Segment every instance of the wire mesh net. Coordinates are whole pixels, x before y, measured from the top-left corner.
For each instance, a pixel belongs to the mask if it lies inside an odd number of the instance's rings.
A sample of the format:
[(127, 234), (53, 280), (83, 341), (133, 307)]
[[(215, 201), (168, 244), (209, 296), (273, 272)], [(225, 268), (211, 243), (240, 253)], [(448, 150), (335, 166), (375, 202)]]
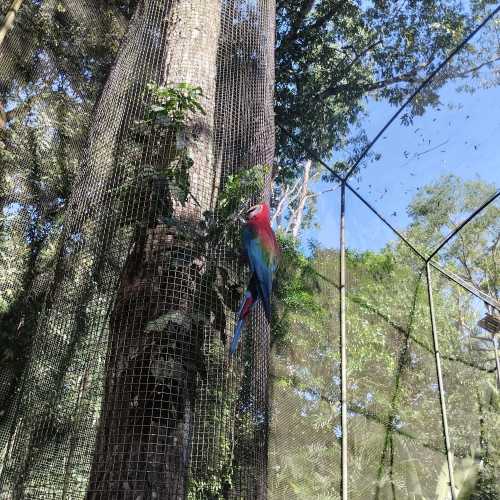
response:
[[(498, 92), (498, 60), (495, 55), (498, 49), (498, 8), (492, 7), (490, 18), (478, 19), (478, 30), (471, 30), (459, 49), (419, 86), (410, 100), (396, 111), (368, 98), (368, 111), (379, 117), (387, 113), (388, 123), (374, 123), (373, 138), (361, 152), (333, 151), (331, 162), (323, 162), (312, 146), (302, 143), (293, 130), (281, 126), (285, 138), (326, 169), (333, 188), (321, 183), (311, 189), (311, 196), (323, 196), (315, 208), (320, 215), (319, 227), (305, 233), (315, 242), (309, 254), (310, 262), (326, 264), (328, 272), (320, 279), (334, 287), (313, 303), (318, 308), (326, 294), (329, 298), (328, 307), (296, 318), (290, 329), (292, 339), (276, 352), (271, 424), (269, 493), (272, 498), (402, 498), (498, 498), (499, 490), (496, 445), (498, 430), (498, 395), (495, 333), (485, 331), (488, 327), (495, 331), (499, 310), (497, 265), (499, 176), (495, 135), (499, 119), (488, 109)], [(346, 251), (346, 304), (339, 298), (341, 255)], [(482, 50), (479, 63), (474, 70), (467, 69), (468, 43)], [(325, 198), (321, 193), (334, 190), (343, 183), (347, 194), (344, 211), (340, 204), (340, 190)], [(346, 390), (343, 395), (340, 360), (343, 349), (346, 355)], [(348, 179), (335, 170), (335, 162), (348, 162)], [(420, 105), (431, 95), (434, 105), (424, 113)], [(346, 344), (341, 343), (343, 315), (346, 321)], [(345, 250), (339, 237), (345, 219)], [(345, 403), (346, 423), (341, 423), (341, 402)], [(331, 319), (329, 326), (319, 321), (323, 312)], [(333, 334), (325, 348), (322, 341), (330, 329)]]
[[(24, 5), (2, 52), (2, 108), (8, 113), (1, 140), (6, 160), (1, 179), (13, 187), (2, 192), (3, 222), (8, 245), (25, 246), (26, 260), (36, 259), (36, 276), (28, 276), (34, 266), (12, 264), (6, 283), (2, 283), (3, 299), (17, 301), (17, 310), (10, 307), (11, 337), (26, 336), (26, 352), (11, 352), (12, 364), (23, 362), (23, 372), (6, 367), (3, 400), (7, 410), (2, 415), (2, 498), (162, 498), (255, 497), (266, 489), (266, 469), (268, 328), (261, 312), (254, 313), (250, 336), (237, 358), (229, 360), (225, 350), (231, 337), (235, 305), (244, 278), (233, 239), (221, 222), (226, 186), (237, 173), (260, 166), (260, 175), (272, 163), (274, 150), (272, 105), (274, 13), (273, 2), (178, 1), (102, 5), (89, 2), (35, 2)], [(260, 198), (266, 179), (246, 194), (248, 203)], [(20, 392), (7, 393), (15, 378), (22, 378)], [(60, 178), (54, 178), (53, 162), (56, 166)], [(164, 115), (155, 114), (163, 103)]]
[[(378, 144), (384, 153), (379, 167), (366, 150), (347, 180), (335, 178), (318, 203), (322, 226), (308, 234), (317, 242), (287, 271), (298, 280), (307, 280), (311, 294), (297, 292), (300, 301), (279, 305), (286, 337), (272, 336), (260, 305), (252, 314), (236, 356), (228, 355), (236, 309), (249, 273), (238, 257), (241, 208), (271, 197), (270, 178), (274, 152), (274, 0), (151, 0), (95, 2), (88, 0), (26, 0), (22, 3), (0, 0), (0, 12), (16, 11), (14, 26), (0, 43), (0, 498), (11, 499), (155, 499), (273, 498), (364, 499), (449, 498), (476, 476), (483, 499), (499, 495), (498, 355), (495, 334), (477, 326), (486, 306), (493, 330), (499, 309), (496, 265), (498, 238), (498, 176), (494, 122), (490, 136), (475, 133), (498, 79), (498, 59), (456, 78), (470, 92), (460, 106), (453, 102), (386, 130)], [(494, 16), (473, 39), (490, 61), (499, 22)], [(447, 64), (419, 92), (436, 93), (444, 101), (453, 101), (450, 88), (436, 84), (452, 70)], [(469, 144), (460, 159), (450, 151), (459, 144)], [(423, 210), (422, 200), (432, 204), (432, 218)], [(465, 179), (449, 176), (452, 163)], [(344, 219), (346, 249), (338, 236)], [(471, 126), (453, 127), (465, 115)], [(342, 256), (345, 260), (346, 284), (341, 281)], [(440, 202), (457, 215), (449, 220)]]
[[(436, 379), (424, 263), (409, 249), (401, 247), (399, 252), (383, 254), (370, 263), (363, 253), (352, 253), (347, 255), (347, 311), (348, 407), (349, 488), (352, 498), (406, 498), (419, 494), (426, 498), (433, 498), (438, 475), (445, 460), (438, 394), (435, 390)], [(346, 241), (355, 241), (356, 225), (353, 213), (364, 218), (369, 227), (377, 225), (376, 217), (352, 193), (348, 193), (346, 201)]]

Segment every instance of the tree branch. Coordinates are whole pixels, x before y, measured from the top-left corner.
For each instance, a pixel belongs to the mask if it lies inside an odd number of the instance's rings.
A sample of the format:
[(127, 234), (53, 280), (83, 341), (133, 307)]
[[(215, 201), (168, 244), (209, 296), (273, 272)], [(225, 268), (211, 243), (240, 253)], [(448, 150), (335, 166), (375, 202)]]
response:
[(15, 18), (22, 4), (22, 0), (13, 0), (10, 7), (5, 15), (3, 24), (0, 27), (0, 46), (1, 46), (7, 34), (10, 30), (15, 22)]
[(332, 8), (331, 10), (327, 10), (323, 16), (319, 16), (314, 23), (311, 24), (308, 28), (308, 29), (313, 30), (320, 30), (327, 22), (333, 18), (334, 14), (334, 9)]
[[(370, 92), (384, 88), (397, 83), (418, 83), (422, 80), (418, 76), (418, 72), (428, 67), (432, 62), (433, 58), (429, 58), (429, 60), (406, 73), (372, 83), (367, 83), (363, 85), (358, 82), (360, 90), (364, 92)], [(353, 84), (346, 84), (342, 85), (332, 85), (320, 94), (319, 94), (318, 98), (323, 98), (337, 95), (347, 90), (353, 86)], [(500, 56), (474, 67), (459, 73), (452, 74), (453, 77), (458, 78), (462, 78), (475, 71), (477, 71), (487, 65), (500, 60)], [(345, 69), (349, 70), (359, 59), (358, 55), (349, 66)], [(369, 49), (373, 47), (368, 47)]]
[[(354, 84), (334, 85), (331, 86), (316, 97), (318, 98), (322, 98), (336, 95), (350, 88), (354, 85), (359, 85), (359, 89), (363, 92), (369, 92), (381, 89), (394, 84), (403, 82), (410, 83), (420, 83), (423, 79), (418, 77), (419, 71), (427, 69), (434, 59), (435, 51), (433, 51), (427, 61), (417, 66), (410, 71), (403, 74), (375, 82), (362, 84), (360, 81)], [(381, 39), (369, 46), (350, 63), (346, 70), (348, 70), (363, 56), (377, 44), (381, 42)], [(343, 73), (342, 79), (345, 75)], [(341, 79), (338, 77), (337, 81)]]
[[(405, 328), (391, 320), (383, 313), (376, 308), (368, 304), (359, 297), (351, 296), (350, 299), (357, 304), (375, 314), (387, 322), (390, 326), (404, 335), (408, 335), (410, 339), (429, 353), (433, 354), (432, 350), (422, 342), (407, 332)], [(444, 355), (446, 354), (441, 353), (441, 358), (450, 361), (455, 361), (478, 370), (483, 371), (490, 372), (491, 370), (475, 364), (459, 357)]]
[(329, 192), (332, 192), (336, 190), (341, 186), (339, 185), (337, 185), (332, 188), (327, 189), (317, 192), (308, 193), (307, 198), (313, 198)]
[(296, 17), (292, 23), (291, 28), (289, 32), (283, 40), (279, 47), (281, 49), (288, 46), (295, 41), (298, 37), (299, 32), (302, 25), (307, 16), (309, 15), (313, 8), (316, 0), (308, 0), (304, 1)]
[(3, 104), (0, 100), (0, 128), (4, 128), (7, 122), (7, 115), (5, 111), (4, 110)]
[(275, 212), (272, 217), (271, 221), (272, 223), (276, 223), (277, 227), (281, 225), (281, 216), (284, 209), (285, 204), (286, 200), (287, 202), (289, 189), (287, 186), (284, 193), (281, 197), (278, 203), (278, 205)]
[(457, 73), (452, 76), (456, 77), (461, 78), (466, 76), (473, 72), (478, 71), (484, 67), (500, 60), (500, 56), (499, 56), (495, 58), (484, 62), (476, 66), (463, 71), (464, 72)]
[[(382, 417), (373, 412), (366, 409), (358, 405), (350, 404), (347, 411), (360, 415), (385, 427), (386, 427), (390, 424)], [(296, 377), (291, 377), (293, 385), (302, 391), (317, 395), (319, 399), (333, 407), (338, 407), (338, 400), (334, 400), (324, 395), (316, 389), (304, 387), (301, 387), (300, 381), (297, 380)], [(418, 437), (409, 432), (403, 430), (394, 426), (390, 426), (391, 431), (402, 436), (419, 442)], [(432, 450), (444, 454), (443, 450), (426, 443), (422, 443), (422, 446)], [(290, 378), (281, 376), (273, 375), (271, 377), (276, 380), (285, 380), (289, 382)]]
[(403, 82), (410, 83), (416, 83), (420, 81), (416, 78), (417, 70), (415, 69), (410, 72), (390, 78), (371, 83), (362, 84), (359, 82), (355, 84), (346, 84), (334, 86), (327, 89), (318, 96), (320, 98), (335, 96), (353, 87), (353, 85), (359, 85), (359, 90), (364, 93), (379, 90), (388, 86)]
[(299, 192), (299, 202), (297, 207), (293, 214), (291, 227), (292, 237), (297, 238), (301, 227), (307, 198), (310, 177), (310, 173), (312, 165), (312, 160), (306, 160), (304, 167), (304, 173), (300, 191)]
[[(379, 39), (372, 42), (359, 53), (344, 69), (338, 77), (337, 80), (338, 81), (345, 77), (351, 68), (363, 57), (370, 51), (379, 44), (383, 41)], [(338, 92), (332, 93), (335, 89), (340, 88), (337, 86), (331, 85), (316, 97), (321, 99), (327, 97), (331, 95), (334, 95)], [(343, 87), (350, 87), (350, 85), (344, 85)]]
[(289, 204), (294, 201), (297, 196), (296, 191), (300, 185), (301, 178), (298, 178), (294, 184), (291, 188), (287, 186), (284, 193), (280, 198), (275, 212), (272, 218), (272, 222), (276, 222), (279, 227), (281, 225), (280, 220), (282, 214), (285, 208), (286, 201)]
[[(298, 197), (300, 193), (300, 189), (299, 189), (302, 183), (300, 182), (299, 182), (295, 189), (293, 191), (293, 195), (289, 197), (288, 202), (289, 200), (289, 204), (293, 203)], [(299, 181), (302, 181), (302, 177), (298, 179), (300, 180)]]

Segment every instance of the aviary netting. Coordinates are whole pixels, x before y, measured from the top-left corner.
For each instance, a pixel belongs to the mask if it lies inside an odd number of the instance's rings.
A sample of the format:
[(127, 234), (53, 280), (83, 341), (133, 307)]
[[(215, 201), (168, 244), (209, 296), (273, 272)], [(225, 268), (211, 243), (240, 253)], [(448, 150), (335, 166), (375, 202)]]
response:
[[(405, 235), (358, 190), (356, 174), (374, 143), (446, 66), (486, 24), (497, 21), (497, 6), (423, 83), (343, 175), (322, 164), (340, 188), (328, 198), (341, 237), (338, 246), (315, 249), (313, 264), (300, 263), (314, 280), (316, 323), (295, 315), (291, 328), (306, 334), (300, 345), (280, 344), (271, 363), (269, 326), (259, 308), (235, 358), (228, 355), (236, 308), (248, 275), (238, 258), (239, 211), (270, 194), (275, 132), (273, 108), (275, 7), (273, 0), (141, 0), (97, 2), (90, 0), (0, 0), (0, 12), (5, 12), (0, 37), (0, 499), (141, 499), (292, 498), (359, 499), (453, 498), (479, 470), (498, 471), (498, 402), (494, 387), (497, 370), (489, 357), (472, 349), (467, 325), (476, 320), (473, 300), (487, 303), (492, 319), (500, 308), (497, 299), (445, 266), (438, 258), (452, 240), (487, 215), (490, 222), (498, 211), (498, 189), (485, 196), (443, 240), (428, 248)], [(350, 209), (356, 209), (369, 229), (388, 228), (401, 246), (395, 257), (369, 259), (348, 250), (357, 230)], [(279, 131), (320, 164), (313, 145), (301, 144), (290, 129)], [(469, 308), (446, 309), (448, 296), (459, 297)], [(481, 490), (498, 494), (494, 481)]]
[(237, 260), (237, 211), (265, 195), (274, 153), (273, 92), (274, 2), (184, 0), (94, 3), (68, 0), (61, 2), (24, 2), (17, 14), (16, 23), (0, 48), (0, 82), (3, 125), (1, 131), (3, 233), (22, 259), (11, 263), (2, 291), (6, 366), (2, 370), (2, 498), (224, 498), (262, 496), (266, 486), (268, 327), (260, 311), (253, 318), (254, 336), (248, 336), (241, 355), (230, 362), (226, 352), (245, 275)]

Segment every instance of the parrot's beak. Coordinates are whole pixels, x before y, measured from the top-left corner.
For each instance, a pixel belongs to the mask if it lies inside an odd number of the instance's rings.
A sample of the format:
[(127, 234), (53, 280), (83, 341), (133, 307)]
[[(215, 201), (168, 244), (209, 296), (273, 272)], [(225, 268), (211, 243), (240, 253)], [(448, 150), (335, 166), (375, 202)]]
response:
[(251, 207), (245, 212), (245, 213), (247, 217), (250, 216), (250, 215), (252, 212), (260, 207), (260, 205), (255, 205)]

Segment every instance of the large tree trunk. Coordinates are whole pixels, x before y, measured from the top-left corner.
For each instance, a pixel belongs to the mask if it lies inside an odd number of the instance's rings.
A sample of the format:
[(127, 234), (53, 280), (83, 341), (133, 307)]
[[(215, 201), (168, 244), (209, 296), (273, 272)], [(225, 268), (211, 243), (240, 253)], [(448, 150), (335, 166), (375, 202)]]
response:
[[(146, 208), (138, 206), (135, 218), (144, 210), (153, 210), (157, 216), (162, 201), (173, 205), (171, 223), (156, 223), (136, 231), (132, 251), (127, 259), (110, 321), (110, 339), (106, 373), (106, 388), (96, 453), (88, 494), (88, 499), (127, 498), (185, 499), (194, 423), (193, 417), (197, 380), (205, 377), (201, 347), (207, 327), (205, 319), (210, 316), (209, 291), (203, 288), (206, 249), (196, 232), (204, 210), (211, 209), (219, 181), (215, 166), (213, 137), (217, 58), (221, 7), (220, 0), (174, 0), (164, 9), (166, 36), (158, 42), (165, 45), (163, 56), (163, 84), (190, 83), (203, 89), (202, 105), (207, 113), (197, 115), (189, 121), (187, 139), (189, 154), (194, 163), (190, 170), (190, 197), (185, 205), (159, 198), (169, 196), (167, 191), (150, 192), (143, 202), (150, 205)], [(166, 157), (169, 150), (174, 144), (165, 144)]]
[[(4, 474), (9, 489), (22, 497), (37, 489), (38, 497), (78, 495), (89, 466), (89, 454), (94, 450), (87, 499), (185, 498), (210, 499), (223, 497), (264, 498), (266, 489), (267, 367), (269, 328), (260, 309), (251, 314), (254, 327), (246, 331), (243, 345), (245, 383), (241, 385), (242, 357), (228, 363), (227, 346), (237, 301), (233, 288), (227, 293), (227, 283), (240, 280), (242, 274), (226, 242), (210, 246), (200, 228), (203, 211), (213, 207), (224, 175), (273, 162), (274, 128), (272, 107), (274, 8), (273, 0), (139, 0), (130, 28), (96, 108), (82, 167), (69, 200), (55, 269), (51, 276), (20, 404), (24, 411), (12, 439)], [(191, 196), (184, 206), (173, 200), (168, 183), (157, 181), (173, 147), (172, 140), (153, 130), (146, 133), (136, 122), (145, 119), (146, 84), (152, 80), (159, 84), (186, 82), (202, 87), (205, 115), (193, 114), (187, 123), (187, 146), (194, 163), (190, 170)], [(104, 377), (105, 391), (100, 415), (95, 415)], [(247, 202), (258, 201), (254, 191)], [(97, 441), (93, 431), (99, 421)]]

